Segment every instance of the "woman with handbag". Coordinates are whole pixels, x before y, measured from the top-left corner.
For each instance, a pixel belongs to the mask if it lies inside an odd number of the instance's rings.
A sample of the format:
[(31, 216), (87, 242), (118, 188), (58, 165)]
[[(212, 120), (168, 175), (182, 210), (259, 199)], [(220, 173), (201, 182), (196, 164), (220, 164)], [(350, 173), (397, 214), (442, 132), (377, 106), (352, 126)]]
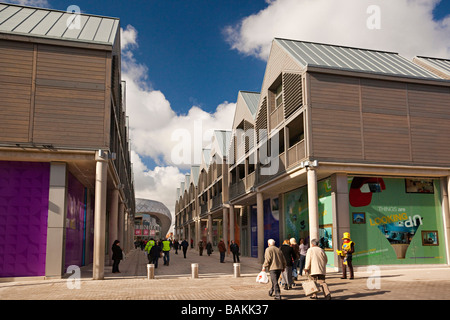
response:
[[(309, 273), (313, 280), (317, 282), (322, 288), (323, 294), (324, 292), (325, 299), (329, 300), (331, 299), (331, 295), (327, 285), (325, 281), (326, 269), (326, 265), (328, 260), (326, 255), (323, 249), (319, 247), (319, 242), (315, 239), (311, 239), (311, 248), (307, 251), (306, 258), (306, 264), (304, 270), (307, 273)], [(313, 299), (317, 299), (317, 295), (315, 293), (310, 297)]]

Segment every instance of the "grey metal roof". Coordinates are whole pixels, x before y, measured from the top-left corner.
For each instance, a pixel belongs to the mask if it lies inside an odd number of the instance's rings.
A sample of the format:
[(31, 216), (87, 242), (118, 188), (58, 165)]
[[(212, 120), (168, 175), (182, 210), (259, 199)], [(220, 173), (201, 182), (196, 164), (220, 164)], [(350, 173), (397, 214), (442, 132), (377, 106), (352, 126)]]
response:
[(435, 58), (427, 57), (419, 57), (421, 56), (414, 58), (426, 64), (431, 67), (431, 68), (441, 72), (449, 76), (450, 78), (450, 60), (446, 59)]
[(258, 108), (260, 96), (260, 93), (243, 91), (239, 91), (242, 96), (246, 104), (254, 119), (256, 119)]
[[(119, 26), (119, 19), (85, 14), (81, 14), (74, 20), (74, 14), (62, 11), (29, 7), (11, 4), (0, 3), (0, 33), (5, 33), (55, 39), (111, 45), (113, 46)], [(69, 24), (72, 20), (74, 24)]]
[(231, 141), (232, 132), (228, 130), (215, 130), (214, 133), (215, 138), (217, 143), (216, 144), (219, 148), (221, 158), (222, 157), (227, 156), (227, 149)]
[(275, 39), (275, 41), (295, 59), (298, 63), (304, 67), (311, 66), (334, 69), (387, 75), (426, 79), (441, 80), (441, 78), (410, 61), (402, 57), (397, 53), (378, 51), (324, 44), (282, 39)]

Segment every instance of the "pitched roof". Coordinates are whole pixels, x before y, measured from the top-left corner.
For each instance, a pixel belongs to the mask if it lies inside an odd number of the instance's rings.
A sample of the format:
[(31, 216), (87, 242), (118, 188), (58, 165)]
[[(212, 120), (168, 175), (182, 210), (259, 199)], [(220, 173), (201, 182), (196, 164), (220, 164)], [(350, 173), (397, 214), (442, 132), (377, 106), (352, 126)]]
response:
[(417, 56), (419, 57), (415, 57), (414, 61), (419, 63), (431, 71), (435, 72), (440, 73), (445, 76), (446, 76), (447, 79), (450, 79), (450, 60), (448, 59), (444, 59), (427, 57)]
[(85, 14), (76, 15), (68, 12), (48, 9), (29, 7), (18, 5), (4, 3), (0, 3), (0, 33), (4, 33), (70, 41), (74, 41), (107, 45), (113, 46), (119, 26), (119, 19)]
[(380, 74), (384, 75), (437, 80), (443, 80), (441, 78), (396, 53), (332, 45), (292, 40), (280, 39), (273, 40), (277, 43), (297, 61), (301, 66), (306, 67), (310, 66), (351, 71)]
[(260, 93), (243, 91), (238, 92), (240, 93), (244, 100), (246, 104), (254, 119), (256, 119), (256, 115), (257, 115), (259, 101), (260, 97)]

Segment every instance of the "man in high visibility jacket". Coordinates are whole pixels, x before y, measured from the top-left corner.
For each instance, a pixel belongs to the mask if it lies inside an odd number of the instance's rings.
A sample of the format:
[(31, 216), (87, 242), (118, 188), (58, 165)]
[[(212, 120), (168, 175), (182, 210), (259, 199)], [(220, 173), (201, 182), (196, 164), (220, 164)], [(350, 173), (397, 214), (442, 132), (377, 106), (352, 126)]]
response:
[(163, 246), (162, 250), (164, 254), (164, 265), (169, 266), (170, 257), (169, 255), (171, 244), (170, 240), (167, 237), (166, 239), (162, 241)]
[(153, 238), (151, 238), (147, 243), (144, 249), (147, 253), (147, 258), (148, 256), (149, 263), (152, 263), (152, 260), (150, 256), (150, 252), (151, 248), (155, 245), (155, 242)]

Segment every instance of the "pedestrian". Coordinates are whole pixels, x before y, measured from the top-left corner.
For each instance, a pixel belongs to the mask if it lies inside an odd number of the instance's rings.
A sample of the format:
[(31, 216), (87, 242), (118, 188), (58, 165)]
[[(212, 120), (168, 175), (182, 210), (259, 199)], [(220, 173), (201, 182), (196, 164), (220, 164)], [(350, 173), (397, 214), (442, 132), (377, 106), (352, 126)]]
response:
[(190, 242), (192, 250), (194, 247), (194, 240), (191, 238)]
[(155, 268), (157, 268), (159, 259), (161, 256), (162, 248), (158, 245), (153, 245), (149, 253), (149, 259), (151, 260), (151, 264), (154, 264)]
[(289, 240), (284, 240), (282, 245), (280, 248), (283, 254), (286, 261), (286, 266), (283, 272), (282, 273), (282, 286), (283, 284), (285, 290), (287, 290), (291, 289), (293, 284), (292, 277), (292, 270), (293, 262), (295, 259), (295, 254), (294, 250), (290, 245), (290, 244)]
[(218, 247), (220, 255), (220, 263), (224, 263), (226, 248), (226, 246), (223, 240), (224, 239), (221, 239), (218, 245)]
[(240, 253), (239, 252), (239, 248), (238, 244), (233, 241), (231, 241), (230, 247), (230, 251), (231, 251), (233, 255), (233, 259), (234, 263), (240, 263), (239, 257)]
[(295, 238), (291, 238), (290, 240), (290, 244), (294, 251), (295, 257), (292, 268), (293, 276), (294, 279), (297, 280), (298, 274), (298, 268), (300, 264), (300, 250)]
[(206, 248), (208, 256), (210, 256), (213, 251), (211, 242), (208, 241), (207, 246), (206, 244)]
[(123, 255), (122, 250), (119, 245), (120, 244), (119, 240), (115, 240), (112, 246), (112, 253), (113, 251), (112, 258), (113, 262), (112, 273), (120, 273), (119, 268), (120, 259), (121, 260), (123, 259)]
[(202, 256), (204, 247), (203, 246), (203, 242), (201, 239), (198, 244), (199, 250), (199, 255)]
[[(319, 247), (319, 241), (316, 239), (311, 239), (311, 248), (308, 249), (306, 257), (305, 272), (310, 274), (313, 280), (321, 286), (326, 300), (331, 300), (331, 295), (327, 285), (325, 281), (326, 273), (326, 265), (328, 261), (327, 257), (324, 250)], [(317, 295), (313, 294), (310, 298), (317, 299)]]
[(300, 240), (299, 250), (300, 258), (300, 268), (299, 273), (302, 277), (303, 273), (303, 270), (305, 266), (306, 261), (306, 257), (307, 251), (309, 247), (306, 243), (305, 245), (305, 240), (306, 239), (302, 238)]
[(343, 241), (342, 247), (342, 251), (338, 251), (340, 258), (342, 262), (342, 271), (343, 273), (341, 279), (346, 279), (347, 277), (347, 265), (349, 269), (349, 275), (351, 280), (354, 279), (354, 273), (352, 263), (352, 256), (354, 252), (354, 243), (350, 238), (350, 233), (346, 232), (345, 232), (342, 239)]
[(266, 248), (264, 258), (264, 262), (262, 267), (262, 271), (266, 271), (266, 268), (269, 272), (272, 285), (271, 289), (269, 291), (269, 296), (273, 296), (275, 292), (275, 299), (281, 300), (281, 296), (280, 289), (278, 282), (279, 277), (286, 266), (286, 261), (283, 254), (281, 250), (275, 246), (275, 240), (269, 238), (268, 243), (268, 248)]
[(184, 257), (186, 260), (186, 253), (189, 245), (186, 239), (184, 239), (181, 244), (181, 245), (183, 252)]
[(171, 243), (169, 239), (167, 237), (166, 239), (162, 241), (162, 249), (164, 256), (164, 264), (165, 266), (169, 266), (170, 259), (170, 255)]
[(175, 250), (175, 254), (178, 254), (179, 243), (178, 240), (174, 240), (173, 242), (173, 246)]
[(157, 245), (156, 244), (155, 240), (152, 237), (146, 244), (144, 250), (147, 253), (147, 257), (150, 264), (152, 263), (152, 258), (150, 256), (150, 252), (153, 246)]

